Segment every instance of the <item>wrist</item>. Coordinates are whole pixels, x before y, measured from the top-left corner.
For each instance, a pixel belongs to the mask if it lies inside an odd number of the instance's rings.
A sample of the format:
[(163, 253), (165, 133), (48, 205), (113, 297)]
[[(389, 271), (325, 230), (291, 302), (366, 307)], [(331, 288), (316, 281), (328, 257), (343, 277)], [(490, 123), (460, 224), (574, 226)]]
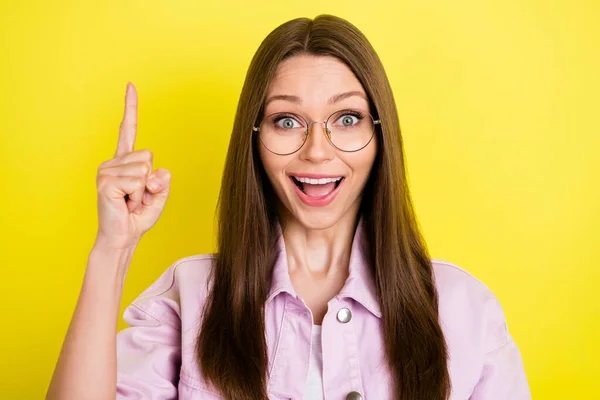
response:
[(136, 248), (140, 241), (141, 237), (139, 238), (123, 240), (117, 240), (114, 238), (108, 237), (103, 234), (99, 231), (96, 236), (93, 248), (101, 249), (103, 251), (109, 251), (113, 253), (124, 253)]
[(103, 276), (110, 279), (111, 276), (121, 283), (123, 282), (137, 246), (137, 243), (131, 246), (122, 248), (116, 248), (109, 245), (101, 239), (97, 239), (89, 255), (86, 275), (91, 274), (97, 277), (97, 272)]

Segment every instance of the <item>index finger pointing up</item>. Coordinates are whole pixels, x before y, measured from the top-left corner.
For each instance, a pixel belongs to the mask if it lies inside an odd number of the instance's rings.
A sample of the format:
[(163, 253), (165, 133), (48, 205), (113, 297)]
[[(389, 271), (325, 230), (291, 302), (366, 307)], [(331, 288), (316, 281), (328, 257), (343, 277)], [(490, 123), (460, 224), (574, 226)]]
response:
[(118, 145), (115, 153), (115, 157), (124, 155), (133, 152), (137, 132), (138, 116), (138, 101), (137, 92), (134, 85), (130, 82), (127, 85), (125, 100), (125, 107), (122, 121), (120, 125)]

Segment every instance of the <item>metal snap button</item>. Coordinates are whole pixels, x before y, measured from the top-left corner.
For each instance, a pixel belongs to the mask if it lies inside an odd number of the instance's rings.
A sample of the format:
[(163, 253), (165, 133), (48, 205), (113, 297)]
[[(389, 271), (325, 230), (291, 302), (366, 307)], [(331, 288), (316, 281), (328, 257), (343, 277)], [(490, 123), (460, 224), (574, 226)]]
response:
[(358, 392), (357, 391), (353, 391), (347, 394), (349, 395), (346, 396), (346, 400), (361, 400), (363, 399), (362, 395)]
[(346, 323), (350, 321), (352, 317), (352, 313), (351, 313), (350, 309), (343, 307), (345, 308), (342, 308), (338, 311), (337, 316), (338, 321), (342, 323)]

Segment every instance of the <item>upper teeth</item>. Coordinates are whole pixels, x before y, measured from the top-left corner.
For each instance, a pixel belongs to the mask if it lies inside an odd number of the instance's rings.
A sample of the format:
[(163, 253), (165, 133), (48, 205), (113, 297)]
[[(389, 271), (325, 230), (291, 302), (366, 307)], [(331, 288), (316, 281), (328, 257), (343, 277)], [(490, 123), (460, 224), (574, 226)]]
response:
[(313, 185), (318, 184), (324, 184), (332, 182), (336, 182), (342, 179), (342, 177), (330, 178), (326, 178), (314, 179), (302, 177), (295, 177), (295, 179), (302, 183), (313, 184)]

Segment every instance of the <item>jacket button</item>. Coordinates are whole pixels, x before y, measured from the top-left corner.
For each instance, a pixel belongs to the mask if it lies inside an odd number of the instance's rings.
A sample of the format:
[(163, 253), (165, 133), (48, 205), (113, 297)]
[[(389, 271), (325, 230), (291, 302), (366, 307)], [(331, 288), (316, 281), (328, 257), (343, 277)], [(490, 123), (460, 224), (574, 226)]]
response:
[[(342, 308), (337, 312), (337, 317), (338, 321), (342, 323), (346, 323), (350, 321), (352, 317), (352, 315), (351, 311), (347, 308)], [(360, 398), (355, 398), (353, 397), (349, 399), (358, 399)], [(357, 392), (353, 392), (351, 393), (355, 393)]]
[(349, 395), (346, 396), (346, 400), (361, 400), (363, 399), (362, 395), (358, 392), (357, 391), (353, 391), (347, 394)]

